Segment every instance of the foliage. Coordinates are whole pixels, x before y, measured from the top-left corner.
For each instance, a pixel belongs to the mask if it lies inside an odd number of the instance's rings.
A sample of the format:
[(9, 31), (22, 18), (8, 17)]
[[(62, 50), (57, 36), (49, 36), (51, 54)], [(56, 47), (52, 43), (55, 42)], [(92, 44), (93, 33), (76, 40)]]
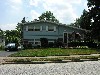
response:
[(21, 22), (23, 23), (27, 22), (25, 20), (25, 17), (24, 17)]
[(6, 30), (5, 33), (5, 42), (6, 44), (12, 42), (17, 43), (21, 40), (19, 40), (20, 36), (18, 31), (16, 30), (10, 30), (12, 31)]
[(40, 37), (41, 47), (45, 48), (48, 47), (48, 39), (46, 38), (41, 38)]
[(76, 47), (81, 48), (86, 48), (84, 47), (88, 48), (86, 47), (93, 48), (97, 48), (97, 43), (96, 43), (92, 41), (89, 41), (85, 42), (72, 42), (68, 43), (69, 48), (70, 47), (73, 47), (78, 48)]
[(60, 22), (54, 17), (53, 13), (50, 12), (52, 11), (45, 11), (47, 12), (43, 13), (42, 14), (39, 18), (39, 20), (46, 20), (54, 22)]
[(88, 6), (90, 19), (94, 20), (92, 22), (92, 30), (91, 28), (93, 38), (98, 39), (98, 41), (100, 41), (99, 37), (100, 39), (100, 0), (88, 0), (88, 5), (87, 3)]
[[(96, 40), (100, 41), (99, 37), (100, 39), (100, 0), (86, 0), (88, 1), (87, 6), (88, 4), (88, 11), (84, 10), (83, 9), (83, 13), (80, 18), (76, 19), (76, 22), (75, 23), (71, 23), (70, 26), (80, 27), (81, 28), (86, 29), (91, 31), (91, 32), (90, 36), (87, 36), (90, 37), (90, 40), (93, 39), (91, 40), (98, 39)], [(89, 38), (88, 38), (88, 39), (89, 39)]]
[(54, 47), (54, 43), (53, 42), (49, 42), (48, 45), (48, 47), (53, 48)]
[(91, 28), (91, 18), (90, 20), (89, 12), (84, 9), (82, 14), (81, 17), (76, 19), (75, 23), (71, 23), (70, 26), (72, 26), (84, 29), (90, 30)]
[(4, 46), (0, 45), (0, 50), (4, 50)]
[(80, 28), (86, 29), (89, 30), (91, 29), (91, 20), (89, 16), (89, 12), (88, 12), (85, 10), (83, 10), (83, 14), (81, 15), (79, 25), (80, 23)]
[(63, 47), (64, 46), (63, 41), (63, 39), (62, 38), (58, 38), (58, 39), (54, 41), (54, 47), (58, 47), (57, 48), (59, 47)]

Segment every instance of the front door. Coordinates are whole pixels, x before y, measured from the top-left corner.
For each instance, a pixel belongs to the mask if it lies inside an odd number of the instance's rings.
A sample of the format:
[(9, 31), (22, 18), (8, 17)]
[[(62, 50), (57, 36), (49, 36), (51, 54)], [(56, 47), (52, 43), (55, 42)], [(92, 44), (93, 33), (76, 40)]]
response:
[(68, 33), (63, 33), (63, 42), (67, 44), (68, 42)]

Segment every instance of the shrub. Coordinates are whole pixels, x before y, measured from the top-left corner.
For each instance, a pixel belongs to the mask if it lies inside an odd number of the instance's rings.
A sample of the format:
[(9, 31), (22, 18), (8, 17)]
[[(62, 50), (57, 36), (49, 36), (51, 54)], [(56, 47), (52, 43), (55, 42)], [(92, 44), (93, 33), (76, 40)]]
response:
[(53, 47), (54, 47), (54, 43), (53, 42), (49, 42), (48, 45), (50, 48)]
[(48, 39), (46, 38), (40, 38), (41, 43), (41, 47), (45, 48), (48, 47)]
[(87, 45), (86, 42), (72, 42), (68, 43), (68, 46), (71, 47), (83, 46), (86, 46)]
[(0, 50), (4, 50), (4, 46), (0, 45)]
[(87, 46), (90, 48), (97, 48), (97, 43), (96, 43), (92, 41), (88, 42), (87, 41)]
[(75, 47), (79, 46), (84, 47), (88, 46), (90, 48), (97, 48), (97, 43), (95, 43), (91, 41), (92, 42), (72, 42), (68, 43), (68, 46), (71, 47)]
[(28, 49), (32, 49), (32, 44), (29, 43), (28, 45)]

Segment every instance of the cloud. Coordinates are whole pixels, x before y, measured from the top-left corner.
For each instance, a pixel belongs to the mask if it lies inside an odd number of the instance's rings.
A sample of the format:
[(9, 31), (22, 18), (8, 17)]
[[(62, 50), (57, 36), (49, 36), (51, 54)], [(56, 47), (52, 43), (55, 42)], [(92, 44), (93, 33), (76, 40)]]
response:
[(10, 30), (15, 30), (15, 29), (17, 25), (17, 23), (12, 23), (14, 24), (10, 24), (0, 25), (1, 30), (5, 30), (3, 31)]
[(12, 2), (14, 4), (19, 4), (17, 5), (22, 4), (22, 0), (10, 0), (10, 2)]
[(6, 14), (8, 14), (15, 17), (16, 16), (18, 16), (18, 13), (22, 14), (23, 12), (23, 1), (21, 0), (8, 0), (8, 5), (9, 9), (8, 7), (9, 10), (7, 10), (8, 13)]
[[(42, 7), (41, 10), (44, 9), (46, 11), (52, 11), (50, 12), (54, 13), (54, 15), (60, 22), (65, 23), (69, 23), (74, 22), (74, 21), (78, 16), (76, 13), (74, 4), (81, 4), (81, 0), (58, 0), (60, 1), (56, 0), (30, 0), (30, 5), (37, 7), (37, 8), (41, 6)], [(34, 17), (38, 16), (38, 12), (32, 12), (37, 15)]]
[(37, 19), (39, 19), (37, 18), (41, 15), (39, 13), (34, 10), (31, 10), (31, 12), (32, 20)]
[(60, 0), (59, 1), (57, 0), (53, 0), (55, 1), (49, 0), (48, 0), (44, 2), (43, 5), (44, 9), (50, 11), (52, 11), (54, 14), (58, 19), (59, 20), (61, 21), (59, 22), (66, 23), (74, 22), (74, 20), (78, 17), (74, 9), (73, 4), (79, 4), (81, 0), (76, 1), (78, 0), (73, 0), (67, 1), (69, 0), (62, 0), (64, 1)]
[(30, 0), (29, 3), (32, 7), (33, 6), (37, 7), (39, 2), (41, 1), (39, 0)]

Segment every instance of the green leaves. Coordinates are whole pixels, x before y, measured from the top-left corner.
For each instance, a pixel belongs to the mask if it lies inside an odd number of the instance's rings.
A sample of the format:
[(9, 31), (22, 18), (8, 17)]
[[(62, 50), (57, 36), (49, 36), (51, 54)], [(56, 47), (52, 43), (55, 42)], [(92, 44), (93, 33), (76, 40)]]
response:
[(39, 20), (46, 20), (54, 22), (60, 22), (54, 17), (53, 13), (50, 12), (52, 11), (45, 11), (47, 12), (43, 13), (42, 14), (39, 18), (38, 16)]
[(92, 22), (92, 30), (91, 28), (93, 38), (96, 39), (98, 39), (99, 42), (100, 34), (100, 0), (88, 0), (88, 4), (87, 4), (89, 9), (89, 13), (90, 19), (94, 20)]
[(5, 38), (6, 44), (12, 42), (18, 43), (20, 39), (20, 36), (18, 31), (16, 30), (10, 30), (12, 31), (6, 30), (5, 33)]

